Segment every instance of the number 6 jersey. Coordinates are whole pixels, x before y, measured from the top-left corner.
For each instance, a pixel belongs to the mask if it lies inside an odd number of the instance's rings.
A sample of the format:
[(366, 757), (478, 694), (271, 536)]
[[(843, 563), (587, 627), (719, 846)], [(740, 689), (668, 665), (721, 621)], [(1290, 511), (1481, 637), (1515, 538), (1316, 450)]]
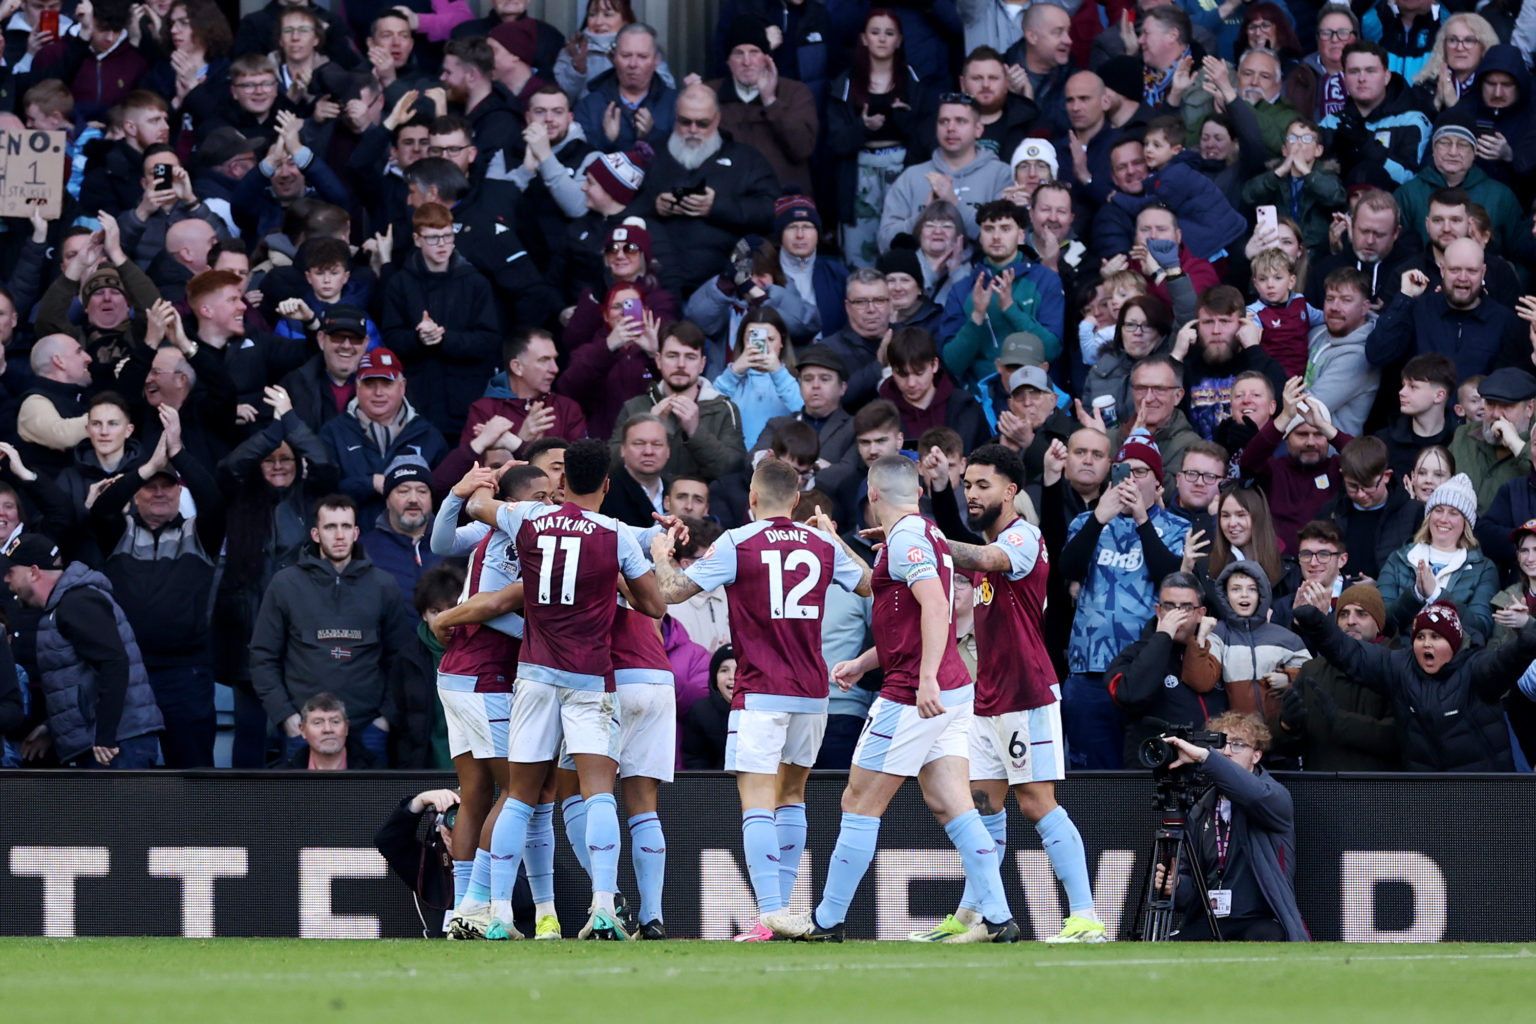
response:
[(617, 575), (634, 580), (652, 569), (630, 528), (607, 516), (568, 503), (556, 506), (527, 501), (500, 505), (496, 515), (498, 527), (511, 537), (520, 562), (525, 590), (524, 633), (517, 678), (575, 689), (613, 691), (611, 636), (616, 611)]
[(729, 601), (730, 632), (738, 663), (733, 709), (822, 713), (827, 708), (829, 675), (821, 653), (821, 624), (827, 588), (834, 583), (852, 592), (859, 585), (863, 571), (836, 540), (816, 529), (782, 516), (758, 521), (725, 532), (707, 552), (683, 572), (706, 592), (725, 584)]

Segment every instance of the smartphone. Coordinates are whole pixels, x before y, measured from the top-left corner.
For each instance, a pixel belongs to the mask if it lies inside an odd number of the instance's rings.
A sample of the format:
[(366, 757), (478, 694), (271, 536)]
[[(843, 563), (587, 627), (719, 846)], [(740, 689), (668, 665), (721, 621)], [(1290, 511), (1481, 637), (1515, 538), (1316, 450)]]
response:
[(621, 305), (622, 315), (638, 327), (643, 326), (643, 308), (641, 300), (634, 298), (624, 299)]
[(160, 163), (155, 166), (153, 171), (154, 191), (165, 191), (173, 188), (173, 165), (166, 163)]
[(692, 196), (702, 196), (706, 190), (706, 183), (702, 180), (695, 185), (680, 187), (674, 191), (674, 195), (680, 200)]
[(1480, 119), (1476, 121), (1476, 133), (1479, 137), (1496, 133), (1495, 126), (1492, 120), (1488, 119)]
[(1131, 468), (1128, 463), (1117, 463), (1112, 468), (1110, 476), (1111, 486), (1117, 486), (1130, 478), (1130, 472)]
[(1257, 231), (1260, 235), (1270, 232), (1278, 231), (1277, 216), (1277, 208), (1273, 205), (1262, 205), (1257, 208)]
[(766, 352), (768, 344), (768, 329), (762, 325), (749, 325), (746, 336), (747, 345), (760, 352)]
[(55, 9), (39, 11), (39, 20), (37, 28), (40, 33), (50, 33), (56, 40), (59, 33), (60, 11)]

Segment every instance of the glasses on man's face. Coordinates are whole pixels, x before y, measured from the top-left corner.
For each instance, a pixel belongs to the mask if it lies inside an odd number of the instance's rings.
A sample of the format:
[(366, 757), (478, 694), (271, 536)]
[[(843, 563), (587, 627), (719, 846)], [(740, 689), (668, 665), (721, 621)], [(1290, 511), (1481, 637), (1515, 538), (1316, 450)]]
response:
[(1162, 611), (1176, 613), (1191, 613), (1200, 609), (1201, 605), (1190, 603), (1161, 603), (1160, 607)]
[(1133, 394), (1165, 396), (1180, 390), (1179, 386), (1155, 385), (1138, 385), (1132, 384), (1132, 390)]
[(1320, 30), (1318, 34), (1321, 41), (1348, 41), (1355, 38), (1355, 33), (1353, 29), (1335, 29), (1331, 30)]
[(1229, 738), (1226, 745), (1226, 749), (1234, 753), (1240, 753), (1255, 749), (1253, 745), (1245, 741), (1238, 739)]
[(461, 144), (459, 145), (433, 146), (428, 146), (427, 152), (430, 157), (456, 157), (470, 147), (470, 144)]
[(1451, 48), (1466, 49), (1479, 45), (1480, 41), (1475, 37), (1446, 36), (1446, 45)]
[(708, 129), (714, 122), (714, 118), (689, 118), (679, 115), (675, 117), (675, 122), (679, 127), (688, 128), (692, 128), (701, 130)]
[(1384, 473), (1368, 484), (1346, 478), (1344, 482), (1346, 492), (1351, 496), (1367, 496), (1380, 487), (1386, 477)]
[(1337, 558), (1339, 553), (1335, 551), (1323, 549), (1303, 549), (1298, 552), (1299, 561), (1310, 563), (1324, 563), (1329, 562)]
[(1151, 476), (1153, 472), (1150, 467), (1142, 466), (1136, 467), (1128, 467), (1128, 472), (1131, 478), (1139, 481), (1145, 480)]
[(422, 234), (418, 235), (418, 239), (423, 246), (441, 247), (451, 244), (454, 240), (454, 235), (450, 232), (439, 234)]
[(640, 252), (640, 247), (635, 243), (630, 242), (609, 244), (605, 249), (606, 254), (611, 255), (631, 255)]
[(1286, 141), (1291, 144), (1311, 144), (1317, 141), (1317, 137), (1311, 133), (1303, 134), (1287, 134)]
[(845, 300), (847, 305), (860, 309), (868, 309), (888, 306), (890, 299), (887, 297), (867, 297), (865, 298), (849, 298)]
[(1205, 472), (1193, 470), (1182, 470), (1179, 475), (1191, 483), (1212, 484), (1224, 479), (1223, 474), (1212, 472)]

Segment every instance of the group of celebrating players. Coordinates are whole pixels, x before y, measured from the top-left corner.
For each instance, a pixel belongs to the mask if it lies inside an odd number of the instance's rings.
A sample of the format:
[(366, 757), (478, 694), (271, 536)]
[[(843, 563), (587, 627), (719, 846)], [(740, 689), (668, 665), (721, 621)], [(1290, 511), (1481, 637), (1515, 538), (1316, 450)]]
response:
[[(512, 890), (523, 862), (535, 907), (535, 939), (561, 939), (553, 889), (553, 808), (558, 799), (572, 850), (592, 881), (592, 904), (578, 937), (614, 940), (666, 938), (661, 908), (666, 843), (657, 811), (657, 785), (672, 778), (676, 728), (670, 670), (657, 625), (670, 604), (725, 586), (737, 673), (729, 720), (725, 768), (738, 779), (745, 861), (760, 919), (736, 941), (843, 941), (846, 912), (874, 855), (882, 813), (905, 780), (916, 777), (928, 805), (962, 857), (966, 884), (959, 910), (911, 940), (954, 943), (1019, 941), (1001, 880), (1008, 788), (1037, 830), (1071, 908), (1060, 933), (1046, 942), (1103, 942), (1107, 934), (1094, 909), (1082, 836), (1053, 794), (1065, 764), (1057, 682), (1041, 633), (1049, 564), (1040, 532), (1014, 510), (1025, 472), (1016, 451), (992, 444), (971, 453), (964, 481), (970, 523), (987, 544), (951, 543), (919, 510), (919, 467), (901, 454), (881, 458), (868, 471), (870, 520), (883, 540), (872, 569), (847, 547), (822, 511), (796, 522), (799, 476), (789, 463), (764, 459), (750, 479), (750, 523), (728, 531), (700, 558), (680, 570), (673, 553), (687, 528), (671, 516), (640, 532), (600, 513), (611, 459), (605, 443), (582, 439), (549, 460), (469, 472), (439, 511), (439, 528), (452, 528), (457, 552), (471, 555), (464, 600), (436, 623), (448, 640), (438, 681), (464, 797), (454, 831), (456, 903), (448, 933), (454, 938), (523, 939), (512, 923)], [(810, 913), (788, 908), (806, 841), (805, 784), (826, 728), (829, 681), (847, 690), (878, 664), (884, 681), (855, 749), (822, 899)], [(828, 669), (822, 657), (821, 620), (829, 586), (873, 596), (874, 648)], [(977, 586), (975, 681), (956, 647), (953, 580), (956, 572), (970, 573)], [(621, 780), (641, 905), (636, 915), (615, 904), (621, 838), (613, 788)]]

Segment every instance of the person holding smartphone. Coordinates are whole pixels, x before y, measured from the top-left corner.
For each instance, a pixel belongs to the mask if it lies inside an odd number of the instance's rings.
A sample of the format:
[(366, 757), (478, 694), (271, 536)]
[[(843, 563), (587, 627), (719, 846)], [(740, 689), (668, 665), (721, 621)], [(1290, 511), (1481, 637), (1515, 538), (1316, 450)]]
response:
[(731, 362), (714, 380), (715, 389), (734, 402), (741, 414), (743, 437), (757, 437), (770, 419), (795, 413), (803, 409), (804, 401), (794, 374), (795, 358), (787, 324), (778, 312), (766, 305), (749, 311), (742, 319), (731, 355)]

